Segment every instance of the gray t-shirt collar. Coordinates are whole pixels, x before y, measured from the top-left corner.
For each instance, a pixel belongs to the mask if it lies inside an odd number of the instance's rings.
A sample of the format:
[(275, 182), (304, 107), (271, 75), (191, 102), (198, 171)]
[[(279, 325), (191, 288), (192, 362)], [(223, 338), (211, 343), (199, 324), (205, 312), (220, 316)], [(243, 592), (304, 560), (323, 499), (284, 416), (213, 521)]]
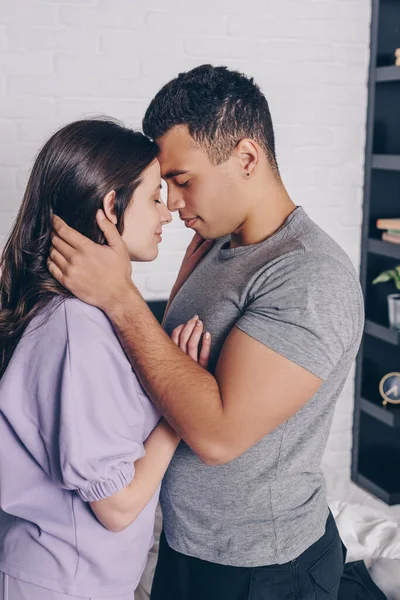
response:
[(228, 237), (224, 237), (219, 249), (218, 255), (220, 260), (227, 260), (258, 248), (264, 245), (279, 241), (285, 233), (289, 224), (305, 215), (304, 210), (302, 206), (297, 206), (293, 212), (286, 219), (279, 229), (262, 241), (255, 244), (246, 245), (233, 248), (229, 248), (230, 238)]

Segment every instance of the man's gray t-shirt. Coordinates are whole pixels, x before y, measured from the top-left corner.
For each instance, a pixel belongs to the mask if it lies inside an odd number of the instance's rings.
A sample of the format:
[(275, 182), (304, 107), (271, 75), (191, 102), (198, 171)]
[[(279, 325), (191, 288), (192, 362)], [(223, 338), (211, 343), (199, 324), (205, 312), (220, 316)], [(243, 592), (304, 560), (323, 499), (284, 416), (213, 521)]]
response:
[(228, 238), (220, 239), (188, 278), (171, 304), (165, 323), (167, 334), (197, 313), (213, 336), (209, 370), (214, 372), (222, 346), (234, 326), (324, 380), (322, 386), (300, 411), (230, 463), (218, 466), (206, 466), (182, 440), (168, 469), (162, 485), (161, 500), (166, 538), (172, 548), (184, 554), (220, 564), (250, 567), (284, 563), (294, 559), (323, 535), (328, 512), (324, 479), (320, 465), (332, 421), (335, 406), (359, 347), (364, 323), (363, 299), (357, 276), (350, 260), (343, 250), (309, 218), (302, 207), (297, 207), (277, 232), (261, 243), (230, 249)]

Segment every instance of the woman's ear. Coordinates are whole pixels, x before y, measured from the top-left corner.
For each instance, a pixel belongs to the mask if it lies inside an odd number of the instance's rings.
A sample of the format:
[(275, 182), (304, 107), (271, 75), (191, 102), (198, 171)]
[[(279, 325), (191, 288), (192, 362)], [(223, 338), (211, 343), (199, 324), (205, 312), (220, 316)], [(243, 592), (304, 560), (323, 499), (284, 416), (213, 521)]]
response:
[(117, 218), (115, 212), (115, 200), (116, 194), (114, 190), (112, 190), (104, 197), (103, 204), (103, 209), (106, 216), (108, 220), (112, 222), (115, 225), (117, 225)]

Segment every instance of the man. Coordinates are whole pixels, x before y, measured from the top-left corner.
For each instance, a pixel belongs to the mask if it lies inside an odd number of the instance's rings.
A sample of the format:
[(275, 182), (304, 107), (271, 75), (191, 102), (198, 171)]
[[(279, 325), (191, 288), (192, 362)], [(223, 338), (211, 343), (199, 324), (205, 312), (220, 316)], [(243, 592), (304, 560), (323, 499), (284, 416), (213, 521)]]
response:
[[(143, 121), (144, 132), (157, 141), (162, 175), (168, 185), (168, 207), (198, 234), (185, 258), (164, 323), (165, 333), (158, 325), (131, 280), (131, 271), (126, 249), (113, 225), (99, 215), (98, 222), (110, 245), (98, 247), (57, 219), (49, 268), (56, 278), (80, 298), (104, 310), (114, 325), (134, 369), (150, 397), (183, 439), (164, 479), (161, 496), (164, 526), (152, 592), (152, 600), (207, 600), (336, 598), (344, 561), (342, 545), (327, 505), (320, 464), (337, 400), (357, 352), (363, 328), (363, 302), (357, 276), (347, 255), (290, 199), (281, 180), (275, 154), (274, 133), (267, 101), (253, 80), (226, 68), (202, 65), (166, 84), (151, 102)], [(169, 336), (185, 351), (195, 333), (199, 316), (212, 339), (209, 372), (183, 353)]]

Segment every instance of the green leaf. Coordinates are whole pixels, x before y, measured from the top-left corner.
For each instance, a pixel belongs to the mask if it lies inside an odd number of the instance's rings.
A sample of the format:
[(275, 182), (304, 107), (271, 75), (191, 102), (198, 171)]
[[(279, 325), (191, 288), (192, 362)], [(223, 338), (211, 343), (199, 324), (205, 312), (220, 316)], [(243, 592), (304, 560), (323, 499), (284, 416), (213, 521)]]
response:
[(374, 284), (381, 283), (390, 281), (392, 279), (396, 279), (398, 273), (394, 270), (388, 270), (384, 272), (383, 272), (371, 282)]

